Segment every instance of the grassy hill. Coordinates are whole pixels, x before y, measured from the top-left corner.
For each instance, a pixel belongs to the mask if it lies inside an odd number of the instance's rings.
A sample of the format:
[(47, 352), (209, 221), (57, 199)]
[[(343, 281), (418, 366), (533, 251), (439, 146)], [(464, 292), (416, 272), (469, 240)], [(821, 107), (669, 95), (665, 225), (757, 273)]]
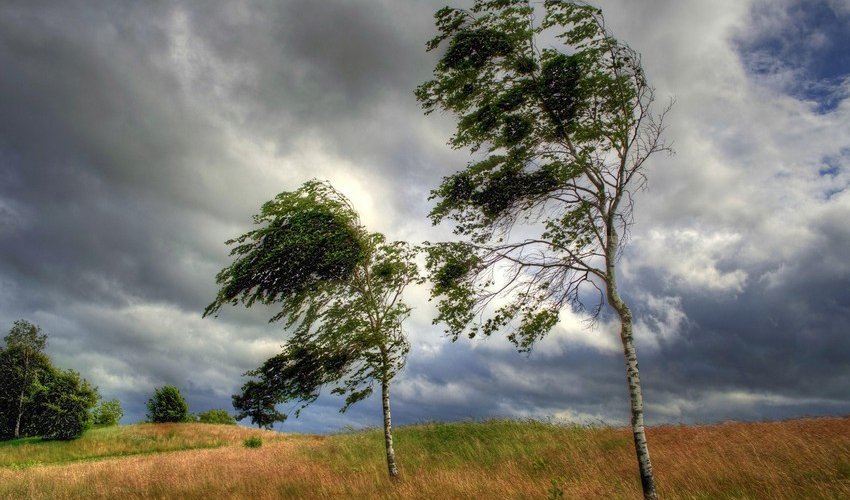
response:
[[(198, 424), (144, 424), (91, 430), (74, 442), (15, 441), (0, 443), (0, 498), (470, 498), (543, 498), (563, 492), (563, 498), (640, 498), (640, 489), (630, 435), (625, 429), (552, 425), (538, 422), (493, 421), (480, 423), (428, 424), (398, 428), (395, 438), (403, 478), (394, 485), (386, 476), (381, 432), (370, 430), (327, 436), (293, 435), (235, 427)], [(850, 498), (850, 418), (821, 418), (769, 423), (733, 423), (710, 426), (663, 426), (648, 429), (661, 498)], [(263, 447), (246, 449), (242, 441), (249, 436), (261, 436)]]

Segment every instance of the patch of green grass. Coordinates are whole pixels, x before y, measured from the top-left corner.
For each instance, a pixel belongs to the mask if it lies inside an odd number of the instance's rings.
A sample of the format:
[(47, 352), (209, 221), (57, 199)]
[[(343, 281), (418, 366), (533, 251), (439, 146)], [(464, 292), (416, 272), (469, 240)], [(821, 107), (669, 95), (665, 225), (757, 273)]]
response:
[(262, 439), (258, 436), (250, 436), (243, 441), (244, 446), (248, 448), (258, 448), (262, 446)]
[[(562, 425), (539, 421), (490, 420), (481, 422), (447, 423), (436, 422), (396, 428), (394, 432), (394, 442), (397, 455), (406, 470), (460, 469), (471, 466), (488, 468), (512, 460), (522, 467), (535, 471), (552, 471), (556, 464), (549, 458), (557, 456), (559, 462), (563, 462), (565, 447), (572, 453), (583, 453), (590, 447), (598, 447), (597, 436), (601, 428), (571, 425)], [(382, 471), (384, 467), (384, 438), (382, 429), (372, 429), (355, 432), (345, 432), (334, 436), (332, 442), (321, 448), (306, 451), (310, 458), (329, 464), (337, 471), (371, 470)], [(618, 448), (622, 444), (618, 441), (610, 446)]]
[(103, 427), (90, 430), (78, 439), (70, 441), (45, 441), (39, 438), (26, 438), (0, 442), (0, 468), (23, 469), (35, 466), (134, 455), (203, 448), (213, 448), (226, 445), (231, 441), (220, 433), (211, 432), (207, 433), (199, 432), (189, 424), (169, 424), (165, 425), (145, 424)]

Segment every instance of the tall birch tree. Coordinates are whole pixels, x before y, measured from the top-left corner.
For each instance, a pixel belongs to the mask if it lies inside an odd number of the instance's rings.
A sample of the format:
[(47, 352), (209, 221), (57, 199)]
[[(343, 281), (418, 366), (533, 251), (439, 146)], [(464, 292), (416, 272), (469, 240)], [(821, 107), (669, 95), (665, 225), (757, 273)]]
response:
[(476, 0), (470, 10), (446, 7), (435, 14), (438, 33), (426, 48), (442, 51), (432, 78), (415, 91), (426, 113), (441, 109), (457, 115), (457, 129), (449, 144), (456, 149), (467, 148), (478, 155), (466, 168), (444, 179), (431, 195), (437, 202), (430, 215), (434, 225), (449, 219), (464, 242), (431, 245), (426, 263), (433, 283), (432, 295), (438, 299), (438, 318), (455, 339), (464, 332), (471, 337), (507, 330), (509, 339), (524, 352), (554, 327), (564, 306), (587, 310), (596, 318), (607, 302), (618, 317), (630, 398), (631, 424), (644, 497), (657, 498), (644, 424), (642, 391), (634, 342), (632, 315), (617, 286), (617, 263), (633, 219), (633, 193), (645, 185), (644, 167), (649, 156), (669, 149), (661, 140), (663, 118), (669, 106), (656, 115), (652, 110), (655, 95), (642, 70), (640, 55), (608, 33), (601, 10), (584, 3), (569, 1)]
[(319, 397), (322, 387), (331, 387), (331, 393), (346, 397), (341, 411), (371, 395), (376, 384), (380, 387), (388, 474), (395, 479), (399, 474), (393, 445), (390, 394), (391, 380), (404, 366), (409, 347), (402, 325), (412, 309), (401, 299), (407, 286), (422, 281), (415, 260), (416, 249), (403, 242), (388, 242), (383, 235), (366, 231), (348, 200), (327, 183), (310, 181), (294, 192), (284, 192), (263, 206), (255, 221), (260, 227), (228, 242), (233, 245), (234, 262), (218, 274), (217, 281), (222, 286), (215, 301), (206, 308), (204, 315), (214, 314), (226, 303), (250, 305), (256, 302), (280, 305), (282, 309), (270, 321), (284, 320), (285, 327), (293, 330), (280, 353), (249, 374), (254, 378), (243, 385), (243, 394), (234, 396), (234, 402), (262, 425), (284, 417), (269, 408), (269, 401), (294, 404), (295, 415)]

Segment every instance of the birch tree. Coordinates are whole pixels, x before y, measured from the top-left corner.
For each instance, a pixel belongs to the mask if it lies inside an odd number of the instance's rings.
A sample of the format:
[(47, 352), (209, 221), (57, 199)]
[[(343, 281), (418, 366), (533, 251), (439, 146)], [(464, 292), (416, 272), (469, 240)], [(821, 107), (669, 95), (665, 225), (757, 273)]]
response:
[(253, 376), (233, 400), (264, 423), (283, 416), (269, 411), (268, 400), (292, 404), (295, 415), (319, 397), (322, 387), (331, 387), (331, 393), (346, 397), (341, 412), (372, 394), (375, 384), (380, 386), (388, 474), (396, 479), (398, 471), (393, 445), (390, 400), (390, 382), (404, 366), (409, 345), (401, 325), (412, 309), (401, 299), (406, 286), (422, 281), (414, 261), (416, 250), (404, 242), (388, 242), (383, 235), (366, 231), (348, 200), (327, 183), (310, 181), (294, 192), (284, 192), (263, 206), (255, 221), (260, 227), (228, 242), (233, 245), (234, 262), (218, 274), (217, 281), (222, 287), (215, 301), (206, 308), (205, 315), (216, 313), (225, 304), (280, 304), (281, 310), (270, 321), (284, 320), (284, 325), (292, 331), (281, 352), (247, 375)]
[[(41, 328), (25, 320), (14, 321), (13, 327), (4, 339), (6, 345), (0, 354), (0, 374), (2, 374), (2, 405), (7, 416), (4, 420), (4, 425), (12, 425), (11, 437), (21, 438), (22, 421), (36, 389), (39, 374), (46, 372), (50, 365), (48, 358), (43, 352), (46, 346), (47, 335), (42, 332)], [(8, 418), (10, 414), (12, 418), (11, 423)]]
[(631, 424), (644, 497), (657, 498), (644, 426), (643, 401), (633, 334), (632, 315), (617, 286), (617, 263), (633, 219), (633, 193), (645, 185), (644, 167), (649, 156), (668, 149), (661, 139), (663, 118), (669, 106), (656, 115), (652, 110), (655, 95), (642, 70), (640, 55), (608, 33), (601, 10), (584, 3), (565, 1), (476, 0), (470, 10), (446, 7), (436, 13), (437, 36), (428, 43), (428, 50), (442, 50), (432, 78), (415, 91), (426, 113), (441, 109), (457, 115), (457, 127), (450, 146), (470, 149), (477, 156), (466, 168), (444, 179), (431, 195), (437, 202), (430, 215), (434, 224), (449, 220), (464, 241), (432, 245), (426, 261), (439, 311), (435, 322), (444, 322), (451, 337), (485, 335), (507, 330), (509, 339), (522, 351), (527, 351), (557, 324), (560, 312), (565, 306), (588, 311), (595, 319), (607, 303), (618, 316), (630, 398)]

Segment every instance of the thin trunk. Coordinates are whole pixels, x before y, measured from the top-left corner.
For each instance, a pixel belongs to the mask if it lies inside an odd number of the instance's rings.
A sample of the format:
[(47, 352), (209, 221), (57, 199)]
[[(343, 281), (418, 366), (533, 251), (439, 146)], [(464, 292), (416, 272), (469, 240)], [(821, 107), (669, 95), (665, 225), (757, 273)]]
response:
[(23, 389), (22, 389), (19, 400), (18, 410), (17, 415), (15, 428), (14, 433), (14, 438), (20, 438), (20, 425), (22, 417), (22, 405), (25, 393)]
[(606, 286), (609, 302), (618, 314), (621, 324), (621, 330), (620, 334), (624, 354), (631, 406), (631, 425), (644, 497), (647, 500), (657, 500), (657, 496), (645, 431), (643, 412), (643, 402), (639, 371), (633, 336), (631, 311), (619, 295), (616, 280), (616, 251), (618, 241), (616, 231), (609, 229), (609, 247), (606, 257)]
[(15, 439), (20, 437), (20, 425), (22, 418), (23, 406), (23, 402), (27, 385), (27, 381), (29, 374), (29, 356), (25, 356), (25, 368), (20, 395), (14, 435)]
[(393, 445), (390, 404), (389, 395), (389, 381), (385, 377), (382, 381), (382, 397), (384, 424), (384, 431), (388, 471), (391, 478), (398, 479), (398, 472)]

